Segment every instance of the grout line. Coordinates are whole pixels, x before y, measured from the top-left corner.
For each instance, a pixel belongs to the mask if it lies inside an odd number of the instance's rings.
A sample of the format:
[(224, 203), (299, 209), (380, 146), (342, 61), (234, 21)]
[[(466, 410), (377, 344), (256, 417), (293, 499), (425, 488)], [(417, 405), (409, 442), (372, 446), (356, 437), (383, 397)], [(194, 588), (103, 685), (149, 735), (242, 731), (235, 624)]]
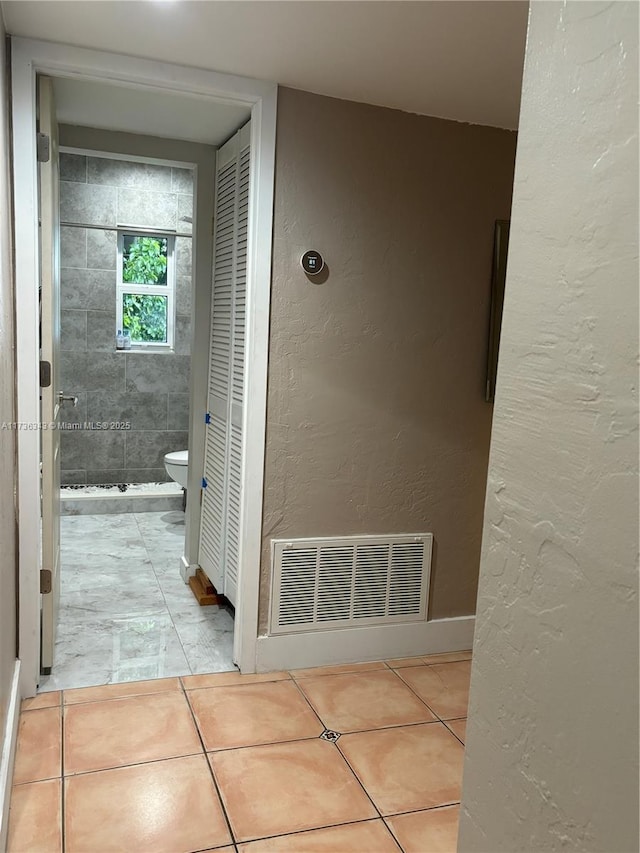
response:
[[(420, 726), (429, 725), (432, 723), (443, 723), (450, 732), (454, 734), (446, 724), (445, 720), (441, 719), (433, 710), (413, 689), (402, 677), (398, 676), (402, 682), (414, 695), (436, 718), (435, 720), (421, 720), (411, 723), (395, 723), (389, 726), (375, 726), (370, 729), (358, 729), (348, 732), (340, 732), (341, 735), (348, 735), (363, 734), (366, 732), (385, 731), (387, 729), (399, 729), (408, 726)], [(326, 730), (328, 728), (300, 686), (294, 677), (292, 680), (309, 704), (312, 710)], [(352, 675), (355, 673), (343, 673), (346, 675)], [(466, 719), (466, 717), (459, 717), (455, 719)], [(373, 670), (380, 673), (383, 670)]]
[[(428, 722), (434, 722), (438, 721), (444, 724), (445, 722), (426, 701), (425, 699), (421, 697), (411, 685), (403, 678), (399, 671), (392, 670), (400, 680), (404, 686), (406, 686), (414, 695), (437, 719)], [(409, 667), (409, 669), (413, 669), (413, 667)]]
[(204, 749), (207, 755), (214, 755), (241, 750), (262, 748), (262, 747), (287, 745), (295, 743), (299, 743), (303, 744), (320, 739), (319, 735), (311, 735), (307, 737), (298, 736), (287, 740), (271, 741), (218, 748), (208, 750)]
[(420, 809), (413, 809), (402, 812), (396, 812), (392, 814), (384, 816), (383, 820), (385, 820), (396, 817), (401, 817), (405, 815), (421, 813), (427, 811), (437, 811), (441, 809), (454, 807), (460, 805), (462, 801), (452, 801), (435, 806), (431, 806)]
[(462, 745), (465, 749), (466, 751), (466, 747), (464, 742), (461, 737), (454, 732), (449, 726), (446, 721), (443, 721), (443, 722), (447, 728), (457, 739)]
[(184, 657), (187, 666), (189, 670), (189, 674), (193, 674), (193, 669), (185, 648), (177, 626), (175, 620), (156, 570), (153, 558), (149, 551), (143, 531), (139, 523), (136, 512), (132, 513), (138, 529), (143, 548), (147, 557), (152, 570), (166, 610)]
[[(34, 713), (34, 712), (55, 710), (55, 709), (61, 707), (61, 702), (56, 705), (52, 705), (47, 707), (38, 708), (34, 708), (20, 709), (20, 716)], [(56, 692), (54, 691), (46, 691), (41, 694), (36, 694), (36, 697), (40, 695), (46, 695), (51, 692)]]
[(339, 754), (362, 790), (367, 798), (370, 802), (379, 818), (383, 819), (383, 816), (372, 797), (367, 790), (364, 784), (340, 748), (338, 739), (333, 745), (337, 748)]
[[(70, 708), (105, 702), (110, 702), (119, 700), (139, 698), (147, 696), (155, 696), (167, 693), (180, 692), (174, 688), (164, 688), (151, 691), (146, 691), (138, 693), (131, 693), (127, 695), (117, 695), (85, 700), (73, 702), (68, 702), (62, 707)], [(140, 682), (136, 681), (126, 682), (114, 682), (102, 685), (76, 688), (67, 688), (67, 692), (74, 690), (95, 690), (113, 686), (141, 683), (146, 683), (149, 681), (160, 681), (165, 680), (165, 676), (161, 678), (144, 680)], [(179, 679), (179, 676), (167, 676), (166, 679)]]
[[(339, 740), (335, 745), (337, 746), (344, 760), (358, 781), (367, 796), (378, 813), (382, 821), (398, 847), (404, 852), (404, 850), (395, 836), (391, 829), (386, 822), (386, 817), (392, 817), (383, 815), (369, 794), (364, 784), (360, 779), (358, 775), (340, 748)], [(399, 814), (411, 813), (414, 811), (424, 811), (430, 809), (417, 809), (410, 812), (404, 812)], [(449, 803), (430, 808), (441, 808), (447, 805), (454, 805)], [(455, 804), (459, 804), (457, 801)]]
[[(360, 667), (356, 669), (337, 672), (319, 672), (315, 675), (313, 669), (325, 669), (323, 666), (304, 668), (306, 667), (299, 668), (305, 671), (304, 675), (296, 674), (300, 670), (290, 670), (291, 677), (298, 681), (308, 678), (331, 677), (346, 675), (353, 675), (374, 672), (390, 671), (398, 674), (398, 672), (407, 669), (413, 669), (421, 667), (430, 667), (470, 662), (471, 658), (465, 660), (441, 662), (435, 661), (431, 663), (422, 662), (408, 666), (394, 667), (389, 664), (387, 660), (383, 659), (376, 661), (355, 662), (357, 663), (372, 664), (382, 664), (383, 666)], [(336, 666), (345, 666), (338, 663)]]
[(445, 722), (425, 700), (421, 697), (418, 694), (412, 686), (402, 678), (402, 677), (397, 671), (396, 674), (401, 680), (404, 685), (418, 698), (437, 719), (441, 723), (445, 724)]
[(60, 774), (52, 776), (46, 776), (42, 778), (32, 779), (27, 780), (19, 782), (12, 781), (11, 788), (21, 788), (30, 785), (38, 784), (46, 782), (56, 781), (60, 781), (62, 778)]
[[(183, 687), (186, 691), (190, 692), (214, 689), (222, 689), (253, 686), (259, 684), (269, 684), (292, 681), (294, 679), (288, 678), (283, 679), (276, 679), (255, 681), (239, 682), (233, 682), (225, 684), (211, 684), (191, 687), (186, 685)], [(218, 675), (226, 675), (230, 674), (239, 675), (243, 675), (234, 663), (234, 669), (217, 671), (206, 673), (193, 673), (192, 676), (196, 677), (200, 676), (207, 677)], [(187, 674), (179, 678), (186, 678), (191, 676)]]
[[(373, 667), (365, 669), (359, 669), (337, 672), (322, 672), (314, 674), (312, 670), (317, 669), (322, 669), (326, 668), (322, 666), (306, 668), (300, 668), (306, 671), (304, 675), (296, 675), (293, 673), (299, 673), (301, 669), (287, 670), (282, 670), (289, 672), (296, 681), (300, 680), (304, 681), (308, 678), (333, 677), (350, 675), (368, 674), (374, 672), (381, 672), (386, 671), (385, 667), (387, 667), (385, 661), (375, 661), (366, 663), (383, 663), (384, 667)], [(342, 666), (338, 664), (337, 666)]]
[(149, 764), (154, 764), (166, 761), (179, 760), (186, 758), (197, 756), (202, 754), (202, 752), (188, 752), (184, 754), (168, 756), (140, 761), (134, 761), (130, 763), (81, 771), (67, 774), (66, 779), (70, 779), (98, 773), (106, 773)]
[(201, 744), (205, 762), (209, 770), (210, 775), (221, 806), (222, 811), (234, 849), (236, 846), (236, 839), (222, 794), (221, 788), (219, 786), (211, 763), (209, 759), (202, 735), (194, 712), (189, 700), (187, 693), (184, 691), (186, 703), (193, 720), (199, 740)]
[[(453, 661), (434, 661), (427, 663), (426, 660), (424, 665), (432, 667), (435, 666), (446, 666), (463, 663), (472, 663), (472, 657), (470, 657), (457, 660)], [(447, 654), (446, 652), (442, 654)]]
[(64, 736), (65, 730), (65, 708), (63, 702), (63, 692), (61, 691), (60, 699), (61, 701), (60, 710), (61, 718), (60, 722), (61, 754), (61, 831), (62, 853), (66, 850), (66, 810), (65, 779), (65, 752), (64, 748), (65, 740)]
[[(372, 798), (369, 794), (364, 785), (340, 749), (339, 748), (339, 741), (331, 742), (331, 745), (338, 748), (338, 753), (349, 769), (352, 775), (355, 779), (369, 801), (380, 818), (382, 818), (382, 815)], [(307, 702), (318, 719), (324, 730), (328, 730), (328, 726), (324, 722), (311, 702), (295, 679), (292, 679), (298, 690)]]
[[(292, 832), (284, 832), (274, 835), (261, 836), (244, 841), (236, 841), (227, 816), (225, 804), (212, 767), (208, 759), (208, 755), (234, 751), (241, 749), (251, 749), (284, 744), (299, 743), (303, 744), (316, 739), (315, 737), (303, 738), (287, 741), (272, 741), (268, 743), (252, 744), (207, 751), (198, 728), (198, 733), (200, 737), (209, 768), (213, 777), (215, 786), (221, 801), (224, 813), (235, 844), (248, 844), (253, 842), (283, 837), (290, 835), (300, 835), (320, 829), (330, 829), (340, 826), (347, 826), (353, 824), (381, 820), (397, 846), (401, 850), (403, 849), (391, 830), (386, 823), (386, 818), (426, 811), (434, 811), (438, 809), (459, 805), (459, 800), (448, 803), (441, 803), (436, 806), (429, 806), (423, 809), (411, 809), (405, 812), (397, 812), (391, 815), (383, 815), (374, 802), (357, 774), (343, 753), (339, 750), (340, 755), (377, 813), (377, 817), (363, 818), (333, 823)], [(413, 723), (412, 725), (431, 725), (428, 723)], [(347, 734), (356, 734), (354, 731)], [(322, 720), (318, 717), (323, 726)], [(371, 729), (372, 732), (378, 729)]]
[[(340, 736), (377, 731), (383, 731), (389, 729), (401, 728), (411, 726), (427, 725), (439, 722), (445, 722), (439, 718), (436, 720), (425, 720), (412, 722), (400, 723), (383, 726), (377, 726), (367, 729), (361, 729), (345, 732), (340, 732)], [(320, 722), (323, 726), (325, 730), (329, 730), (329, 728), (322, 719), (311, 702), (294, 679), (292, 679)], [(419, 700), (424, 704), (423, 700)]]
[(436, 724), (442, 721), (436, 720), (425, 720), (414, 722), (398, 723), (390, 725), (380, 726), (367, 729), (360, 729), (339, 733), (344, 737), (351, 735), (392, 730), (400, 728), (405, 728)]
[[(236, 842), (238, 844), (252, 844), (259, 841), (267, 841), (273, 839), (285, 838), (291, 836), (301, 836), (308, 833), (326, 829), (331, 829), (346, 826), (351, 826), (362, 823), (371, 823), (382, 819), (378, 817), (371, 817), (344, 821), (337, 823), (324, 824), (320, 826), (286, 832), (273, 835), (261, 836), (242, 841)], [(206, 853), (213, 848), (207, 848), (200, 851), (196, 851), (196, 853)], [(384, 818), (382, 818), (383, 825), (388, 829), (384, 823)], [(398, 841), (392, 836), (394, 841)], [(305, 851), (300, 852), (305, 853)]]
[(304, 700), (311, 709), (314, 715), (315, 715), (323, 729), (323, 731), (330, 729), (325, 723), (318, 712), (295, 679), (290, 679), (295, 685), (298, 691)]
[(399, 841), (396, 837), (391, 827), (387, 823), (384, 815), (382, 818), (382, 822), (385, 827), (393, 840), (399, 849), (403, 853), (411, 853), (405, 850), (401, 845)]

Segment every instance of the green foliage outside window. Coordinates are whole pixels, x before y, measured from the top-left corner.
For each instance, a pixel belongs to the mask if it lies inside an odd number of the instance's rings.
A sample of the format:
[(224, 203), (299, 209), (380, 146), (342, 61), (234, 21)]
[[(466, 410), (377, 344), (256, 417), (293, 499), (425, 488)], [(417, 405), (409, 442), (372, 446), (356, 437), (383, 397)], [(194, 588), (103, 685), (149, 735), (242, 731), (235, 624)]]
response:
[(123, 274), (123, 282), (141, 284), (166, 284), (167, 258), (167, 240), (151, 237), (127, 237), (125, 243)]
[(124, 329), (130, 332), (132, 342), (167, 342), (167, 298), (163, 296), (144, 294), (123, 294), (123, 323)]
[[(141, 236), (133, 237), (125, 237), (123, 260), (123, 283), (163, 285), (167, 283), (167, 239)], [(125, 293), (123, 297), (122, 316), (123, 329), (130, 331), (132, 342), (167, 342), (167, 296), (148, 294)]]

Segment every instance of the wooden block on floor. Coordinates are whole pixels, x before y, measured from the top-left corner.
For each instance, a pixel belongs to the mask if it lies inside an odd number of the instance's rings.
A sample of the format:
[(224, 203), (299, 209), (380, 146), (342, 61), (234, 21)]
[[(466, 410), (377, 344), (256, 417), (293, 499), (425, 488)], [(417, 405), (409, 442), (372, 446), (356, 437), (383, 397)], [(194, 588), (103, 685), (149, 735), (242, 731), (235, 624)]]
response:
[(214, 605), (219, 603), (219, 597), (214, 590), (214, 594), (208, 593), (197, 574), (189, 578), (189, 585), (200, 606)]
[(199, 580), (203, 590), (209, 595), (215, 595), (216, 591), (213, 585), (204, 571), (199, 567), (196, 570), (196, 576)]

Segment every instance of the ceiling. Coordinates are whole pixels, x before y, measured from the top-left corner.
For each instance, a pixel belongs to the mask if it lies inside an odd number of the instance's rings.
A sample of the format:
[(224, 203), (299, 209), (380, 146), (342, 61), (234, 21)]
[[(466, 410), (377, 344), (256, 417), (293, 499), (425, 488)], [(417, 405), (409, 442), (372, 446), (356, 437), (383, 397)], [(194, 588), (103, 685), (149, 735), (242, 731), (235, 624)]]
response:
[(250, 107), (225, 104), (203, 98), (188, 96), (183, 93), (158, 92), (73, 78), (54, 78), (54, 91), (58, 123), (91, 127), (185, 140), (218, 146), (228, 139), (236, 129), (250, 118)]
[(508, 128), (517, 128), (528, 6), (524, 0), (462, 0), (455, 2), (389, 0), (352, 2), (285, 0), (152, 0), (102, 1), (10, 0), (1, 3), (8, 33), (258, 78), (325, 95), (462, 121)]

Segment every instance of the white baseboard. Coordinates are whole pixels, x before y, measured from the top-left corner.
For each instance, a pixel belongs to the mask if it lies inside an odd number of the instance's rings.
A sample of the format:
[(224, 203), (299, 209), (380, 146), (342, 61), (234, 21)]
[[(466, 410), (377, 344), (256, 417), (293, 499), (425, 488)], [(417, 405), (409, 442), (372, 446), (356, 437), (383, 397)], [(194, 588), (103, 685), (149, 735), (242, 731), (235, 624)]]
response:
[(475, 616), (461, 617), (395, 625), (387, 625), (273, 636), (261, 636), (257, 637), (256, 662), (256, 672), (262, 672), (407, 657), (468, 649), (472, 647), (475, 622)]
[(179, 568), (180, 574), (185, 583), (188, 583), (189, 577), (195, 576), (198, 565), (196, 564), (190, 564), (184, 555), (180, 559), (180, 564)]
[(20, 661), (16, 660), (9, 701), (7, 705), (7, 713), (4, 732), (2, 734), (2, 751), (0, 761), (0, 850), (5, 851), (7, 844), (9, 813), (14, 763), (20, 708), (19, 678), (20, 674)]

